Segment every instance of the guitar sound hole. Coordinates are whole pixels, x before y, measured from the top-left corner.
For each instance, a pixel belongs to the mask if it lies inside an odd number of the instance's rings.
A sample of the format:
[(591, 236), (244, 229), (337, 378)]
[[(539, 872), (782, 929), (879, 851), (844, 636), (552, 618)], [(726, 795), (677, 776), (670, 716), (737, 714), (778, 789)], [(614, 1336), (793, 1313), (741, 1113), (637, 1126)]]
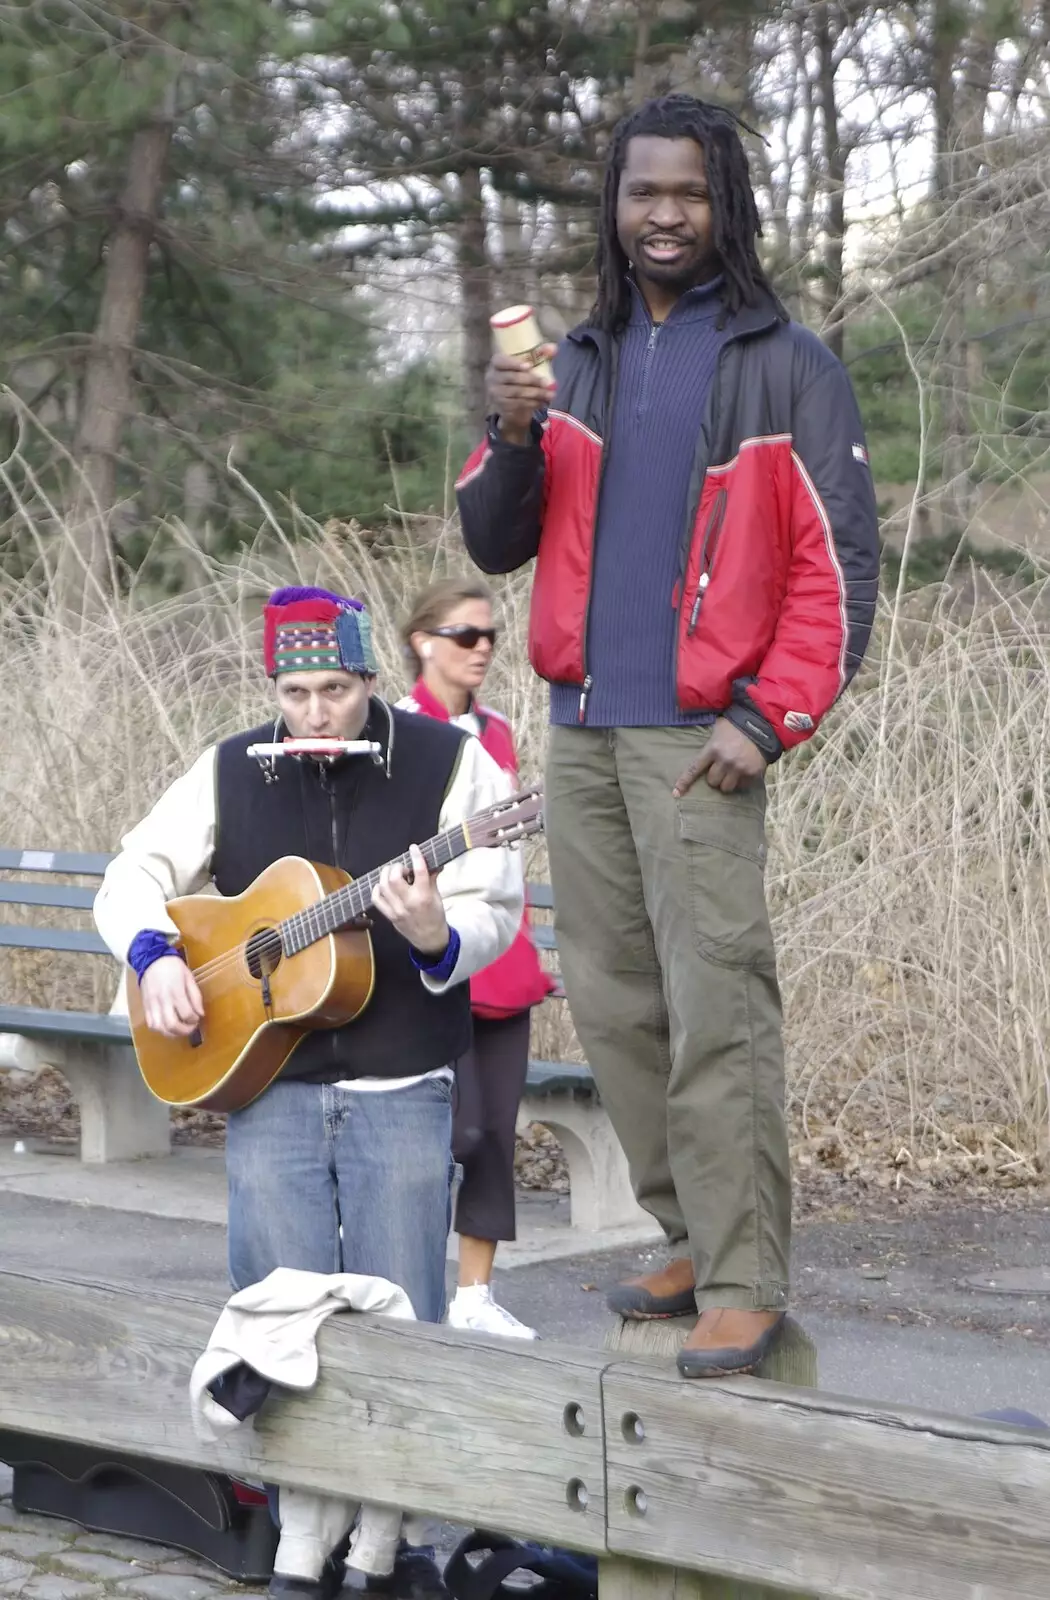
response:
[(257, 980), (261, 980), (272, 974), (279, 965), (283, 955), (283, 950), (280, 935), (276, 929), (265, 929), (253, 934), (246, 944), (246, 959), (250, 975)]

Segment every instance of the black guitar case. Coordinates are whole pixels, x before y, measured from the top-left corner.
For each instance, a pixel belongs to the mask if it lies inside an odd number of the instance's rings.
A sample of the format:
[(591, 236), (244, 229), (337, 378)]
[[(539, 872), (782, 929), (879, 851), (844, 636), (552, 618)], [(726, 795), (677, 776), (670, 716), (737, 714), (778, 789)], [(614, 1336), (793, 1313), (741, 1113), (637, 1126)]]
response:
[(148, 1460), (114, 1451), (0, 1429), (0, 1460), (13, 1468), (12, 1504), (17, 1511), (65, 1519), (91, 1531), (119, 1535), (172, 1547), (201, 1557), (234, 1580), (265, 1584), (272, 1574), (279, 1533), (270, 1516), (264, 1494), (218, 1473)]

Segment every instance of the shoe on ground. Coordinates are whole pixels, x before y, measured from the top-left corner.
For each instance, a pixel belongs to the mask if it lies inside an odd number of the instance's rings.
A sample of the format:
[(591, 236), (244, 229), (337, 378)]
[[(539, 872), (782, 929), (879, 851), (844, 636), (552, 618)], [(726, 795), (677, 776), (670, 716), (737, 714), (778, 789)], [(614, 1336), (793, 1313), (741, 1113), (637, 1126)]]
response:
[(364, 1585), (365, 1594), (387, 1597), (387, 1600), (451, 1600), (441, 1572), (435, 1560), (433, 1547), (413, 1547), (401, 1545), (396, 1556), (393, 1571), (385, 1576), (366, 1575)]
[(656, 1320), (695, 1313), (695, 1275), (692, 1259), (685, 1257), (672, 1259), (666, 1266), (654, 1272), (618, 1285), (607, 1295), (607, 1304), (610, 1310), (628, 1320)]
[(268, 1594), (272, 1600), (335, 1600), (342, 1588), (346, 1570), (344, 1560), (329, 1557), (326, 1561), (319, 1578), (314, 1579), (276, 1573), (272, 1575), (268, 1587)]
[(449, 1307), (448, 1324), (458, 1330), (479, 1332), (498, 1336), (534, 1340), (538, 1337), (536, 1331), (524, 1324), (493, 1299), (490, 1286), (484, 1283), (459, 1288)]
[(784, 1311), (720, 1309), (713, 1308), (704, 1311), (676, 1358), (678, 1369), (684, 1378), (715, 1378), (752, 1372), (769, 1353), (781, 1329), (786, 1315)]

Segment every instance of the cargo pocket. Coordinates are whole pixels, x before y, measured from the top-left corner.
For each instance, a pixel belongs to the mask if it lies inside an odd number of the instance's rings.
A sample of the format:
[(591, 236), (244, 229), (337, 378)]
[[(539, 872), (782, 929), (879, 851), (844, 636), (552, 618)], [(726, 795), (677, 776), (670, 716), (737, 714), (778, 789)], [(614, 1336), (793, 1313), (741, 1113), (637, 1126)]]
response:
[(706, 801), (701, 806), (679, 804), (679, 829), (687, 860), (694, 932), (699, 951), (705, 958), (726, 968), (775, 971), (775, 951), (765, 898), (764, 869), (767, 855), (763, 811), (750, 800), (728, 798)]

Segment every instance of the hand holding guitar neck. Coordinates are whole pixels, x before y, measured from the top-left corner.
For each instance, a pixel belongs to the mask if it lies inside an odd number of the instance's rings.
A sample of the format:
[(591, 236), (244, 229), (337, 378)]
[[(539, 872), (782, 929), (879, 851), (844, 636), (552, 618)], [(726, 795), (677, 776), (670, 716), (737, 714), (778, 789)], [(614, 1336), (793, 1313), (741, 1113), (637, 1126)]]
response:
[(422, 955), (440, 956), (448, 946), (449, 930), (442, 901), (436, 886), (436, 878), (429, 873), (423, 854), (414, 844), (410, 849), (411, 871), (407, 873), (399, 862), (384, 868), (372, 895), (372, 903)]

